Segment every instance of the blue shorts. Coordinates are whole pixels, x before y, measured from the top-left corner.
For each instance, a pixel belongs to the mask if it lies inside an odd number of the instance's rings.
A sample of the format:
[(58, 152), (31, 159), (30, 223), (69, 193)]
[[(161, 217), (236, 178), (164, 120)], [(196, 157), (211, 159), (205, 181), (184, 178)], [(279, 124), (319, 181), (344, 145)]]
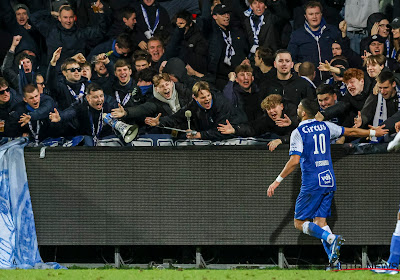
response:
[(331, 214), (331, 205), (334, 193), (334, 191), (326, 193), (312, 192), (300, 192), (296, 200), (295, 212), (294, 218), (300, 220), (314, 219), (316, 217), (328, 218)]

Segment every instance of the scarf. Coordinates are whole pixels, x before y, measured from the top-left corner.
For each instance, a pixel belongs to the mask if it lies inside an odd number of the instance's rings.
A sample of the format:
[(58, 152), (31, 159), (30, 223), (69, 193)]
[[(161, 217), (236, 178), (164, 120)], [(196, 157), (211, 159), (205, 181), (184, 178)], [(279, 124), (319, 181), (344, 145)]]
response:
[(172, 95), (170, 99), (167, 99), (165, 98), (157, 91), (155, 86), (153, 86), (153, 96), (160, 101), (164, 103), (168, 104), (171, 109), (173, 113), (176, 113), (181, 107), (179, 103), (178, 94), (175, 88), (175, 84), (173, 84), (172, 93)]

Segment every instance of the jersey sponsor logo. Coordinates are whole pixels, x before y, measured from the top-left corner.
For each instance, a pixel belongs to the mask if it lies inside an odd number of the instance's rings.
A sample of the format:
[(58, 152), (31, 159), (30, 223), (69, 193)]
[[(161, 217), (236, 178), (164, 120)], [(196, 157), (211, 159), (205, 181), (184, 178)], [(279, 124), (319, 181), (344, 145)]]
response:
[(329, 165), (329, 161), (327, 160), (323, 160), (319, 161), (316, 161), (315, 163), (316, 167), (326, 166)]
[(321, 125), (306, 126), (302, 127), (302, 132), (305, 133), (311, 133), (319, 131), (323, 131), (327, 129), (327, 127), (323, 124), (319, 124)]
[(333, 176), (330, 170), (327, 170), (318, 174), (319, 184), (320, 187), (333, 187), (334, 183), (333, 180)]

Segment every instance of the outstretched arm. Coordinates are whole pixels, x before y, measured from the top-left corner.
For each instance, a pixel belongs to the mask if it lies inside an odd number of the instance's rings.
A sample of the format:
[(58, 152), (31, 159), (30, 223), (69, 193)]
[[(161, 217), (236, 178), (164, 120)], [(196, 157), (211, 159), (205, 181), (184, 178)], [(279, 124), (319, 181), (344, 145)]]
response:
[(295, 170), (300, 161), (300, 155), (291, 155), (290, 159), (288, 161), (283, 169), (277, 178), (269, 187), (267, 191), (267, 193), (268, 197), (272, 197), (273, 193), (274, 195), (274, 190), (278, 187), (281, 181)]
[(389, 132), (389, 130), (388, 129), (384, 129), (385, 125), (380, 126), (376, 127), (368, 126), (372, 129), (369, 130), (357, 128), (344, 128), (344, 132), (343, 134), (344, 136), (357, 137), (379, 137), (383, 136)]

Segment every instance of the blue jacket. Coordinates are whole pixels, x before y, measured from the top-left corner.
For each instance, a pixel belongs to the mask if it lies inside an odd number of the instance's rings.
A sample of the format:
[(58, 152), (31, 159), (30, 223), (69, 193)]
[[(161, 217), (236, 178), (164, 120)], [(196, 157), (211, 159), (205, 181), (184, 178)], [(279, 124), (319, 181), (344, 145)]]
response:
[[(321, 36), (319, 40), (319, 48), (316, 40), (312, 36), (309, 32), (307, 32), (304, 26), (296, 30), (292, 33), (288, 48), (292, 56), (293, 62), (295, 63), (307, 61), (313, 62), (315, 66), (319, 66), (319, 62), (325, 62), (325, 60), (331, 61), (332, 57), (332, 51), (331, 47), (333, 42), (340, 37), (340, 33), (338, 29), (334, 26), (327, 24), (326, 23), (326, 27), (323, 31)], [(319, 53), (321, 58), (319, 58)]]

